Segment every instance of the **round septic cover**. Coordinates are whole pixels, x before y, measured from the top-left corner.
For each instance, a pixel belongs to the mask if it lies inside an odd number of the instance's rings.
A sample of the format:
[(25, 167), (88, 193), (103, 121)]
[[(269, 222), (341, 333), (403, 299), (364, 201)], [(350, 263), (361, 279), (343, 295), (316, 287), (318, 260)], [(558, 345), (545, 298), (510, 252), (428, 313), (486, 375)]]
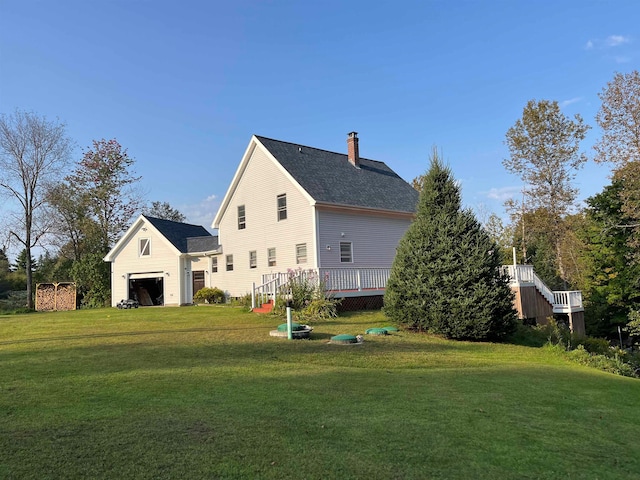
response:
[(371, 329), (367, 329), (365, 333), (367, 334), (374, 335), (385, 335), (389, 332), (384, 328), (369, 328)]
[(348, 334), (341, 334), (331, 337), (331, 342), (334, 343), (357, 343), (357, 339), (355, 336)]
[(393, 326), (387, 326), (382, 328), (388, 332), (397, 332), (400, 330), (397, 327)]
[[(305, 326), (295, 322), (292, 322), (292, 331), (297, 331), (304, 330)], [(287, 323), (283, 323), (285, 324), (280, 324), (277, 328), (278, 331), (282, 332), (286, 332), (287, 330)]]

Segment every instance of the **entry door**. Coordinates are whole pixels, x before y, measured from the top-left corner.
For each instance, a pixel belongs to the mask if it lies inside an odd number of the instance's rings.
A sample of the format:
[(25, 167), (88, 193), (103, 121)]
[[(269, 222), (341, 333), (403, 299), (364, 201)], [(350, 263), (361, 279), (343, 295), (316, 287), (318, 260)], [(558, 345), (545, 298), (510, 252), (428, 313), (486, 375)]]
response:
[(193, 291), (193, 296), (199, 290), (205, 287), (205, 274), (203, 270), (200, 271), (193, 271), (192, 273)]

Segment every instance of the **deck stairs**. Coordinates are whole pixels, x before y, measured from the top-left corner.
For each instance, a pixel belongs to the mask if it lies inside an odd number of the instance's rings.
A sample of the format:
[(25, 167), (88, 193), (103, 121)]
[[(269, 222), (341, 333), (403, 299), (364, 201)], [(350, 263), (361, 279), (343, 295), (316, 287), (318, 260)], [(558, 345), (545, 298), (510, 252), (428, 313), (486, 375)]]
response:
[(553, 308), (553, 313), (571, 313), (584, 311), (581, 291), (552, 291), (538, 276), (535, 272), (532, 265), (505, 265), (502, 270), (509, 274), (511, 286), (534, 286), (540, 294)]
[(266, 301), (268, 302), (263, 303), (258, 307), (252, 309), (253, 312), (256, 313), (266, 314), (270, 313), (273, 309), (274, 305), (274, 301), (272, 300)]

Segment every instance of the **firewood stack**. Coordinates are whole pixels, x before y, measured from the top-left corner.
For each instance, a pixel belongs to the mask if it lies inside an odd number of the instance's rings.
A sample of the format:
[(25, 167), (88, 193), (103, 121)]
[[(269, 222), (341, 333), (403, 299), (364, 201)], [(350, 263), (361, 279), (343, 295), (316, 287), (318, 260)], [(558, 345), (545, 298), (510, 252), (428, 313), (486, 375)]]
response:
[(76, 284), (68, 282), (61, 283), (46, 283), (38, 284), (36, 288), (36, 310), (41, 311), (68, 310), (76, 310)]

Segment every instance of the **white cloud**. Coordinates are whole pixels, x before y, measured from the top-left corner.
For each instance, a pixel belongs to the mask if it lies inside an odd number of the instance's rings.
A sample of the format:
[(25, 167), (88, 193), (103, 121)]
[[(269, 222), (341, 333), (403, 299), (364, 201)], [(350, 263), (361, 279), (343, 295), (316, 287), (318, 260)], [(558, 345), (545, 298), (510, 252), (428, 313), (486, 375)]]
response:
[(601, 50), (618, 47), (622, 45), (627, 44), (632, 42), (632, 38), (630, 36), (620, 35), (611, 35), (604, 39), (590, 39), (586, 42), (585, 46), (585, 50), (592, 50), (594, 49)]
[(575, 97), (570, 99), (562, 101), (560, 104), (561, 108), (563, 108), (570, 105), (578, 102), (582, 100), (583, 97)]
[(492, 188), (488, 191), (480, 193), (487, 195), (485, 196), (490, 199), (502, 201), (515, 197), (517, 195), (521, 195), (522, 187), (510, 186), (508, 187)]
[(220, 206), (220, 201), (217, 195), (213, 194), (208, 196), (196, 204), (184, 205), (180, 206), (180, 210), (187, 218), (186, 222), (204, 226), (206, 229), (211, 230), (211, 225), (216, 214)]
[(628, 36), (618, 35), (610, 35), (605, 41), (605, 45), (609, 47), (615, 47), (630, 42), (630, 38)]

